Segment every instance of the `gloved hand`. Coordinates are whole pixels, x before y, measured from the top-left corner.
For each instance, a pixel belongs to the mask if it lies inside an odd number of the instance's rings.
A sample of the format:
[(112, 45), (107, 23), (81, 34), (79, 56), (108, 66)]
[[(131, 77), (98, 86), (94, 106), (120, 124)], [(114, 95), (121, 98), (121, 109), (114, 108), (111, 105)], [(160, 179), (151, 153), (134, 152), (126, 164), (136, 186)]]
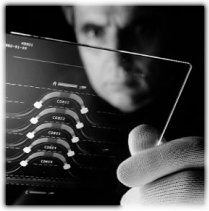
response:
[(156, 146), (157, 141), (160, 135), (159, 132), (150, 126), (146, 125), (141, 125), (132, 130), (129, 135), (129, 146), (131, 157), (121, 163), (117, 170), (117, 176), (120, 182), (129, 187), (131, 187), (131, 189), (125, 193), (121, 200), (121, 205), (132, 204), (158, 204), (203, 203), (204, 201), (204, 142), (202, 138), (198, 137), (187, 137), (178, 139), (168, 142), (163, 141), (163, 144)]

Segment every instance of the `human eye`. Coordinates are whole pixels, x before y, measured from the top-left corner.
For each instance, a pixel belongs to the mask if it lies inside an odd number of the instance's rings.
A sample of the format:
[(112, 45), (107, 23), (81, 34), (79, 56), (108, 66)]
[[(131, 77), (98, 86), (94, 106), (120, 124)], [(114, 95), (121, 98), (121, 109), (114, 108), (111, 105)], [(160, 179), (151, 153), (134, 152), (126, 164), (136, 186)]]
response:
[(137, 35), (142, 34), (145, 30), (145, 26), (142, 24), (136, 24), (133, 28), (133, 33)]
[(86, 38), (90, 40), (93, 39), (102, 39), (104, 35), (104, 28), (105, 27), (94, 24), (87, 24), (83, 26), (82, 29), (82, 33)]
[(145, 36), (154, 35), (156, 30), (156, 26), (153, 21), (148, 20), (144, 20), (142, 21), (141, 21), (135, 24), (133, 28), (133, 32), (136, 36), (143, 35)]

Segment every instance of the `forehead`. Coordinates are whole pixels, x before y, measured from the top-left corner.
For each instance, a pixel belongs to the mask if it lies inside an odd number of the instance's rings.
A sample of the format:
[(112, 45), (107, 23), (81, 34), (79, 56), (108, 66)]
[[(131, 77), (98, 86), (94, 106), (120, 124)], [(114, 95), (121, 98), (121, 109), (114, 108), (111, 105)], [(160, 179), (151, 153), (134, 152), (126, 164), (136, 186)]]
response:
[(97, 22), (101, 23), (106, 24), (110, 21), (115, 21), (118, 25), (122, 25), (126, 24), (131, 21), (143, 16), (148, 16), (152, 13), (150, 8), (135, 6), (75, 6), (74, 9), (75, 16), (76, 20), (76, 22), (82, 23), (89, 22)]

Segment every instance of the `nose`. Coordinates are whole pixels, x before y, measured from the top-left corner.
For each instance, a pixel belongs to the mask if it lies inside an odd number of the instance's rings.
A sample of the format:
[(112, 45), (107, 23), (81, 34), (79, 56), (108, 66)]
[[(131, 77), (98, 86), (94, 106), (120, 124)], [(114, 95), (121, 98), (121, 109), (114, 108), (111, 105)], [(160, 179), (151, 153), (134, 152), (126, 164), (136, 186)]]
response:
[[(136, 48), (136, 43), (134, 38), (132, 34), (127, 32), (126, 30), (122, 29), (121, 29), (117, 31), (116, 38), (116, 48), (117, 50), (121, 50), (133, 52), (137, 50), (134, 50), (135, 46)], [(117, 53), (118, 61), (119, 65), (123, 67), (126, 70), (131, 70), (133, 65), (134, 59), (134, 55), (133, 55), (126, 53)]]
[(118, 40), (117, 44), (118, 46), (116, 47), (120, 50), (130, 51), (134, 51), (134, 49), (136, 46), (136, 42), (133, 32), (132, 34), (129, 30), (123, 29), (119, 29), (117, 33)]

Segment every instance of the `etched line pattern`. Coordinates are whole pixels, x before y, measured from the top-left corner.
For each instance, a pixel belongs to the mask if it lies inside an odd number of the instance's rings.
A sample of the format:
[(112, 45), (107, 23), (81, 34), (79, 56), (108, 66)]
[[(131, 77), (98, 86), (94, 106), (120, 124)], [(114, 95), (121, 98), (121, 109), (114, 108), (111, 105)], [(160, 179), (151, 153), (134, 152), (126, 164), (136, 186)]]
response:
[[(54, 89), (46, 87), (41, 87), (29, 85), (18, 84), (6, 82), (6, 85), (16, 86), (28, 88), (32, 88), (46, 90), (54, 91), (69, 92), (65, 90), (63, 90), (58, 89), (52, 88)], [(84, 95), (96, 96), (96, 95), (89, 93), (74, 92), (72, 93)]]
[(14, 100), (15, 101), (11, 100), (6, 100), (7, 103), (15, 103), (24, 104), (25, 102)]
[(21, 120), (23, 118), (18, 117), (6, 116), (7, 119), (20, 119)]
[(32, 61), (46, 63), (60, 65), (72, 67), (79, 68), (83, 69), (83, 67), (78, 65), (73, 65), (65, 63), (62, 63), (50, 61), (43, 60), (31, 58), (22, 57), (18, 56), (13, 56), (14, 58), (19, 59)]
[(7, 132), (7, 134), (22, 135), (25, 135), (22, 133), (11, 132)]

